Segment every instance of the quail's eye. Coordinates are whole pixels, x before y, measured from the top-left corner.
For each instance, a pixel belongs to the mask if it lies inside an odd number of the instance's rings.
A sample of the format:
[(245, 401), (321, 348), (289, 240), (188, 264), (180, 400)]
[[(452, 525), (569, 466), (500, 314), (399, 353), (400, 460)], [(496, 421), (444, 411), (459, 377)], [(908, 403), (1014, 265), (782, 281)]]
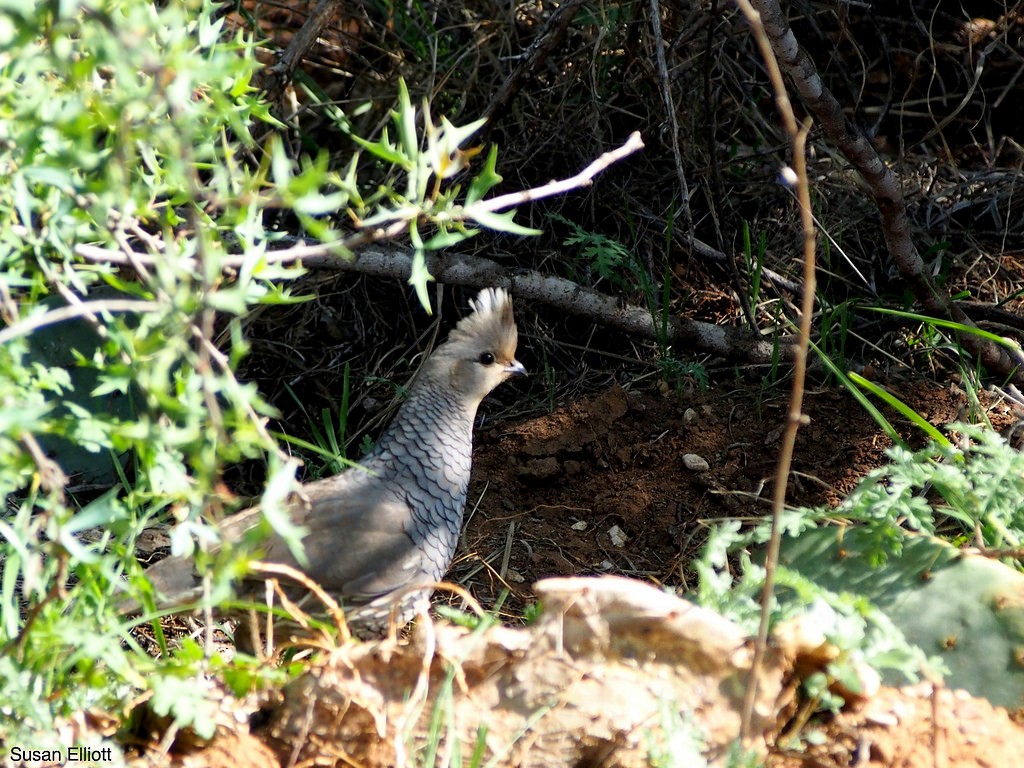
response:
[(489, 352), (485, 352), (480, 355), (479, 360), (480, 363), (486, 366), (492, 365), (495, 361), (495, 356)]

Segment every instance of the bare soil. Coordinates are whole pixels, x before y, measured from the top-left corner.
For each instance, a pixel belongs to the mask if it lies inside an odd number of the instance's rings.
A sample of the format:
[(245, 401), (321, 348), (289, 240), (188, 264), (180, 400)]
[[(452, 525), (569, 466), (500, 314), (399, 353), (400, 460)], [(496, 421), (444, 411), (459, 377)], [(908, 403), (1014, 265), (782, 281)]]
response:
[[(547, 576), (613, 573), (632, 576), (685, 590), (693, 584), (690, 563), (701, 547), (706, 522), (726, 518), (750, 519), (765, 515), (772, 495), (779, 448), (789, 406), (787, 389), (738, 384), (679, 395), (615, 388), (579, 399), (545, 416), (483, 428), (477, 435), (469, 518), (461, 554), (450, 573), (453, 580), (467, 583), (484, 605), (491, 605), (504, 590), (510, 590), (507, 612), (516, 617), (531, 599), (530, 584)], [(792, 506), (834, 505), (867, 473), (882, 463), (890, 441), (865, 411), (846, 393), (832, 388), (807, 392), (803, 409), (809, 420), (799, 430), (787, 497)], [(966, 396), (958, 386), (921, 381), (888, 386), (892, 392), (938, 426), (968, 417)], [(893, 419), (909, 444), (922, 443), (920, 432)], [(1012, 420), (1006, 406), (996, 405), (989, 413), (997, 424)], [(703, 460), (708, 468), (692, 468), (693, 456)]]

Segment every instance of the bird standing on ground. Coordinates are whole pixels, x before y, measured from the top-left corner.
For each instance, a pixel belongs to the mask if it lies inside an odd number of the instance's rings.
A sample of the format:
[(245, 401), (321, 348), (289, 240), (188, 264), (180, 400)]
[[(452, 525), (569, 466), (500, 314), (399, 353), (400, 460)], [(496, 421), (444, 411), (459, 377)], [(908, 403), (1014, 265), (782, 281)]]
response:
[[(452, 563), (459, 536), (470, 478), (473, 424), (482, 398), (510, 376), (526, 374), (523, 365), (515, 359), (517, 340), (511, 297), (502, 288), (482, 290), (470, 304), (474, 312), (459, 322), (446, 341), (427, 358), (393, 421), (361, 464), (330, 478), (306, 484), (290, 509), (293, 522), (307, 529), (303, 541), (307, 564), (301, 567), (284, 540), (275, 535), (263, 544), (262, 560), (299, 569), (342, 604), (350, 627), (356, 634), (366, 636), (384, 632), (392, 618), (399, 627), (410, 621)], [(190, 558), (168, 557), (145, 571), (163, 606), (197, 600), (201, 579)], [(261, 521), (260, 509), (252, 508), (222, 522), (222, 538), (235, 542)], [(243, 581), (240, 591), (245, 596), (262, 596), (266, 578), (253, 574)], [(288, 585), (285, 592), (294, 600), (306, 595), (300, 585)]]

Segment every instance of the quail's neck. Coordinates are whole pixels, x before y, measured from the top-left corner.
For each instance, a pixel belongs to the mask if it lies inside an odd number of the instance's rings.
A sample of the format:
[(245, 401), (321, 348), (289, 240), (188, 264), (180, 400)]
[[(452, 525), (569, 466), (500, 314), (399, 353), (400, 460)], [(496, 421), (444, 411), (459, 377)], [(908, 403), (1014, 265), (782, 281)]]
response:
[(374, 458), (387, 458), (397, 474), (411, 476), (415, 483), (432, 494), (449, 494), (459, 502), (460, 514), (470, 476), (472, 448), (472, 432), (476, 411), (476, 403), (466, 404), (449, 391), (427, 386), (414, 388), (389, 427), (381, 437), (373, 453)]

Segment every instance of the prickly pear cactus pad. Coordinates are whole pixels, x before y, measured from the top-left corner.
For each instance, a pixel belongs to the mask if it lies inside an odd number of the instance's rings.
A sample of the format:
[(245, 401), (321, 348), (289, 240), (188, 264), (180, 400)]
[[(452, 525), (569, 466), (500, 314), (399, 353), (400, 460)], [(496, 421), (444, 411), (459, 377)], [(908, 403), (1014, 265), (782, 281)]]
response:
[[(40, 442), (47, 455), (56, 461), (74, 486), (85, 485), (107, 486), (117, 481), (119, 475), (115, 460), (109, 451), (99, 449), (89, 438), (88, 430), (92, 417), (126, 419), (134, 416), (133, 388), (128, 391), (107, 390), (97, 394), (101, 381), (98, 370), (90, 363), (103, 345), (103, 338), (86, 319), (76, 318), (59, 324), (46, 326), (36, 331), (30, 339), (30, 362), (49, 367), (62, 367), (68, 374), (68, 385), (55, 405), (55, 412), (75, 426), (72, 435), (50, 434), (40, 437)], [(111, 297), (124, 295), (108, 290), (99, 289), (91, 295)], [(42, 302), (46, 307), (55, 308), (63, 306), (63, 301), (54, 299)], [(124, 454), (115, 458), (124, 467), (129, 456)]]
[(1024, 575), (996, 561), (957, 549), (934, 537), (907, 534), (900, 553), (880, 561), (876, 539), (864, 528), (836, 526), (813, 529), (784, 540), (780, 562), (823, 587), (864, 596), (886, 613), (911, 643), (921, 648), (928, 656), (942, 659), (949, 671), (945, 681), (951, 688), (962, 688), (993, 703), (1013, 709), (1024, 706)]

